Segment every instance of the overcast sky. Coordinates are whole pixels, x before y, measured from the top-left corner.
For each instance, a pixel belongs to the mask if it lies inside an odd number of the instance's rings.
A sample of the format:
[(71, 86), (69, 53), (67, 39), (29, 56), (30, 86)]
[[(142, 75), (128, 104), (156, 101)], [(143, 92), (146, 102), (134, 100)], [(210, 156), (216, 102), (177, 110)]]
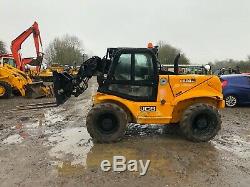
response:
[[(31, 25), (36, 20), (39, 24), (44, 46), (46, 48), (51, 40), (58, 36), (62, 36), (65, 34), (76, 35), (81, 39), (85, 47), (94, 54), (104, 56), (107, 47), (117, 47), (121, 46), (132, 47), (145, 47), (148, 41), (156, 42), (162, 40), (182, 50), (193, 63), (201, 63), (228, 58), (241, 59), (245, 59), (250, 53), (250, 0), (39, 0), (0, 0), (0, 16), (1, 20), (0, 33), (0, 40), (4, 40), (8, 47), (9, 47), (12, 40)], [(33, 54), (32, 43), (30, 39), (23, 47), (23, 55), (29, 55)]]

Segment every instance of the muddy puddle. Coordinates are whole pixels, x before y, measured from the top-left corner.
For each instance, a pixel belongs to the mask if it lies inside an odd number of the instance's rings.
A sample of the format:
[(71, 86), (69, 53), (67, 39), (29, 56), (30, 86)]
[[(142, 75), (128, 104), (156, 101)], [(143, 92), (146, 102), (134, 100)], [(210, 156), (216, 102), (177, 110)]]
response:
[(77, 127), (73, 128), (67, 128), (63, 130), (60, 132), (54, 134), (48, 138), (48, 142), (44, 144), (53, 147), (49, 150), (49, 154), (52, 158), (56, 158), (57, 159), (53, 162), (58, 165), (62, 165), (62, 160), (66, 162), (71, 162), (71, 165), (80, 165), (84, 166), (88, 165), (86, 163), (87, 155), (92, 147), (93, 145), (90, 136), (87, 131), (85, 127)]
[[(167, 176), (177, 180), (181, 177), (188, 175), (197, 175), (197, 173), (208, 173), (208, 175), (218, 175), (218, 171), (220, 171), (223, 164), (221, 155), (225, 152), (229, 154), (234, 154), (240, 158), (250, 158), (250, 148), (249, 135), (244, 138), (237, 135), (218, 135), (213, 141), (206, 143), (194, 143), (187, 141), (180, 135), (178, 126), (168, 126), (146, 125), (130, 124), (123, 140), (120, 142), (112, 144), (94, 144), (86, 129), (82, 115), (86, 115), (91, 101), (82, 99), (81, 104), (88, 103), (83, 109), (77, 105), (67, 110), (64, 108), (60, 108), (46, 110), (43, 114), (32, 119), (23, 117), (17, 125), (11, 127), (11, 134), (2, 141), (2, 144), (23, 144), (27, 141), (35, 139), (41, 139), (42, 145), (48, 149), (49, 165), (53, 167), (58, 176), (69, 176), (80, 175), (86, 171), (96, 172), (100, 170), (100, 165), (103, 160), (109, 160), (112, 164), (113, 156), (123, 156), (128, 160), (151, 160), (147, 175), (160, 176)], [(135, 171), (134, 175), (139, 175)]]
[[(186, 145), (187, 141), (173, 138), (166, 138), (158, 136), (150, 137), (142, 137), (126, 138), (121, 142), (114, 144), (88, 144), (88, 146), (78, 147), (78, 151), (77, 165), (74, 159), (71, 163), (69, 160), (61, 161), (57, 166), (58, 174), (63, 176), (70, 175), (68, 176), (79, 174), (85, 170), (90, 170), (94, 172), (100, 170), (100, 165), (103, 160), (109, 160), (112, 164), (113, 156), (125, 156), (127, 160), (149, 160), (151, 161), (148, 173), (149, 175), (178, 177), (180, 175), (194, 173), (198, 170), (202, 170), (204, 166), (208, 166), (215, 171), (217, 171), (220, 165), (217, 160), (218, 152), (210, 143), (201, 145), (193, 144)], [(187, 154), (191, 155), (191, 159), (186, 157)], [(209, 159), (204, 161), (204, 157)], [(135, 171), (134, 175), (139, 175)], [(186, 147), (185, 151), (182, 147)]]
[[(112, 163), (113, 156), (125, 156), (127, 160), (151, 160), (148, 174), (159, 176), (169, 176), (176, 177), (188, 173), (197, 172), (197, 166), (201, 166), (201, 170), (205, 164), (217, 171), (216, 167), (220, 165), (217, 161), (218, 153), (217, 149), (211, 143), (197, 144), (188, 142), (177, 135), (166, 135), (170, 131), (161, 126), (154, 126), (148, 125), (142, 126), (131, 124), (124, 139), (120, 142), (112, 144), (94, 144), (85, 127), (67, 128), (59, 132), (54, 134), (48, 138), (48, 145), (52, 147), (49, 151), (50, 156), (52, 160), (50, 165), (54, 165), (57, 171), (59, 176), (67, 176), (78, 175), (87, 170), (94, 172), (100, 171), (100, 165), (103, 160), (108, 160)], [(186, 157), (187, 154), (191, 155), (191, 159)], [(208, 160), (204, 160), (204, 157), (208, 157)], [(139, 175), (135, 171), (134, 175)]]
[[(108, 160), (112, 163), (113, 156), (125, 156), (127, 160), (152, 160), (149, 169), (149, 174), (163, 176), (176, 176), (191, 172), (196, 172), (192, 166), (203, 165), (208, 163), (202, 158), (209, 157), (215, 168), (220, 164), (216, 163), (218, 151), (213, 144), (209, 143), (201, 144), (194, 144), (183, 139), (177, 134), (171, 134), (175, 129), (149, 125), (142, 126), (134, 124), (129, 125), (125, 138), (120, 142), (112, 144), (94, 144), (90, 136), (87, 131), (86, 127), (67, 127), (60, 129), (54, 128), (53, 125), (48, 126), (48, 120), (53, 121), (53, 123), (59, 122), (64, 118), (61, 116), (54, 116), (50, 114), (54, 113), (50, 111), (45, 115), (43, 119), (34, 123), (29, 123), (18, 125), (12, 128), (18, 133), (10, 136), (3, 141), (4, 144), (19, 144), (28, 139), (36, 137), (43, 136), (43, 146), (48, 147), (48, 154), (50, 158), (49, 164), (53, 166), (57, 172), (59, 176), (62, 175), (77, 175), (87, 170), (95, 171), (100, 170), (100, 163), (104, 160)], [(186, 159), (187, 154), (191, 155), (191, 159)], [(138, 173), (133, 174), (138, 175)]]
[(58, 113), (61, 113), (62, 109), (54, 109), (52, 110), (48, 110), (41, 114), (35, 117), (23, 117), (19, 119), (17, 124), (9, 128), (10, 132), (9, 136), (4, 139), (3, 139), (2, 143), (5, 144), (10, 144), (21, 143), (26, 140), (28, 140), (34, 138), (43, 138), (55, 132), (55, 128), (58, 122), (62, 122), (64, 119), (64, 117)]
[(15, 135), (12, 135), (2, 141), (3, 144), (17, 144), (22, 142), (23, 138), (18, 134), (13, 134)]
[(238, 135), (234, 134), (232, 135), (227, 135), (219, 136), (215, 139), (217, 140), (212, 140), (212, 144), (214, 145), (216, 149), (218, 149), (222, 151), (226, 151), (236, 155), (242, 158), (246, 158), (250, 159), (250, 146), (249, 135), (246, 137), (241, 137)]

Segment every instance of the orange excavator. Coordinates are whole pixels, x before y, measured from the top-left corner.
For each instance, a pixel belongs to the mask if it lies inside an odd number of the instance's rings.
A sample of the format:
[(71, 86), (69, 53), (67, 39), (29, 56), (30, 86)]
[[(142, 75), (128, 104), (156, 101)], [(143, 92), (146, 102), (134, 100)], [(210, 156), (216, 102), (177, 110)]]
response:
[[(12, 41), (11, 46), (11, 50), (12, 54), (1, 54), (2, 56), (4, 55), (5, 57), (5, 63), (10, 65), (22, 71), (26, 71), (25, 67), (26, 65), (30, 65), (31, 67), (35, 67), (37, 73), (40, 72), (40, 68), (42, 63), (44, 54), (40, 51), (42, 51), (42, 42), (39, 29), (38, 24), (37, 22), (33, 22), (35, 23), (29, 28)], [(34, 59), (33, 57), (27, 58), (22, 58), (20, 51), (22, 47), (22, 45), (27, 39), (30, 35), (34, 35), (33, 36), (36, 52), (36, 56)], [(1, 55), (0, 57), (1, 59)]]
[[(33, 22), (35, 23), (29, 28), (21, 34), (14, 40), (12, 41), (11, 48), (12, 54), (0, 54), (0, 98), (7, 98), (11, 97), (12, 93), (17, 93), (17, 95), (32, 97), (37, 98), (54, 95), (51, 90), (51, 86), (47, 86), (43, 84), (44, 83), (40, 81), (35, 83), (30, 77), (30, 76), (24, 73), (26, 65), (30, 65), (30, 67), (35, 67), (35, 73), (39, 73), (43, 58), (43, 53), (39, 51), (42, 49), (42, 45), (40, 33), (37, 22)], [(22, 58), (20, 52), (22, 45), (27, 38), (33, 34), (37, 57), (35, 58)], [(32, 72), (33, 74), (33, 69)]]
[[(58, 66), (52, 66), (44, 70), (41, 70), (41, 66), (43, 59), (44, 53), (42, 52), (43, 50), (42, 42), (39, 27), (37, 22), (34, 22), (33, 25), (26, 30), (22, 33), (15, 39), (12, 41), (11, 46), (11, 50), (12, 54), (0, 54), (0, 60), (4, 61), (4, 64), (8, 64), (24, 72), (33, 79), (47, 81), (51, 82), (53, 79), (52, 71), (63, 72), (64, 68), (57, 65)], [(26, 58), (22, 58), (20, 51), (22, 47), (22, 45), (32, 34), (33, 36), (36, 53), (36, 57)]]
[[(42, 46), (42, 42), (40, 34), (39, 27), (37, 22), (33, 22), (35, 23), (29, 28), (12, 41), (11, 46), (12, 55), (14, 59), (16, 64), (16, 68), (17, 68), (23, 71), (25, 70), (25, 65), (27, 65), (28, 64), (32, 66), (36, 66), (38, 72), (40, 71), (40, 67), (42, 63), (43, 57), (44, 54), (41, 52)], [(30, 35), (33, 35), (36, 52), (36, 58), (22, 58), (20, 52), (22, 45), (24, 42)]]

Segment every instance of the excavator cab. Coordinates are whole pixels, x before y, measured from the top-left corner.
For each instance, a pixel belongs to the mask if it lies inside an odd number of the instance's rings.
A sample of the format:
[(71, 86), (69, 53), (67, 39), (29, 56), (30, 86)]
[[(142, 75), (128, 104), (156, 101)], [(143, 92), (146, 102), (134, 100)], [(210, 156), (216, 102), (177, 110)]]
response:
[(211, 140), (217, 134), (221, 127), (221, 121), (219, 113), (217, 109), (224, 108), (225, 104), (223, 98), (221, 82), (217, 76), (207, 75), (183, 75), (179, 74), (178, 62), (180, 55), (178, 54), (174, 61), (174, 72), (163, 71), (157, 59), (157, 48), (109, 48), (105, 57), (102, 59), (98, 57), (93, 57), (89, 59), (82, 64), (76, 77), (71, 76), (65, 72), (61, 73), (54, 72), (54, 90), (58, 106), (62, 104), (73, 95), (77, 97), (87, 89), (88, 85), (88, 81), (92, 76), (96, 75), (99, 86), (97, 92), (93, 97), (93, 106), (89, 112), (86, 119), (86, 125), (89, 133), (95, 142), (106, 143), (115, 142), (119, 140), (124, 136), (128, 123), (145, 124), (159, 124), (163, 125), (170, 124), (179, 124), (181, 130), (184, 136), (191, 141), (200, 142), (205, 142)]
[(8, 64), (13, 67), (16, 67), (16, 63), (13, 57), (11, 56), (13, 55), (6, 54), (2, 54), (4, 55), (0, 55), (0, 65), (3, 66), (4, 64)]
[(3, 64), (9, 64), (11, 66), (16, 67), (15, 60), (12, 58), (3, 58)]

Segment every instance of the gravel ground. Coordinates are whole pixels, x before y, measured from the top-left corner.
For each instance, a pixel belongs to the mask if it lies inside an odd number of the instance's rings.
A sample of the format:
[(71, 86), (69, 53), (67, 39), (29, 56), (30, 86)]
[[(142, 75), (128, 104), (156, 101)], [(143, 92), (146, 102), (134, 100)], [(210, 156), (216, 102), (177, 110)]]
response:
[[(222, 129), (215, 139), (207, 143), (194, 143), (187, 141), (172, 127), (130, 125), (125, 137), (121, 142), (114, 144), (94, 144), (86, 130), (85, 123), (85, 118), (91, 105), (91, 96), (95, 91), (96, 86), (92, 84), (86, 93), (77, 98), (71, 98), (67, 103), (60, 107), (28, 111), (12, 111), (18, 105), (25, 105), (33, 103), (53, 102), (53, 99), (30, 100), (23, 98), (13, 98), (9, 100), (0, 100), (1, 119), (0, 124), (0, 186), (249, 186), (250, 180), (250, 107), (245, 107), (222, 110)], [(129, 160), (134, 159), (151, 160), (149, 170), (145, 176), (140, 176), (138, 172), (102, 172), (99, 165), (103, 159), (111, 160), (114, 155), (123, 155)]]

